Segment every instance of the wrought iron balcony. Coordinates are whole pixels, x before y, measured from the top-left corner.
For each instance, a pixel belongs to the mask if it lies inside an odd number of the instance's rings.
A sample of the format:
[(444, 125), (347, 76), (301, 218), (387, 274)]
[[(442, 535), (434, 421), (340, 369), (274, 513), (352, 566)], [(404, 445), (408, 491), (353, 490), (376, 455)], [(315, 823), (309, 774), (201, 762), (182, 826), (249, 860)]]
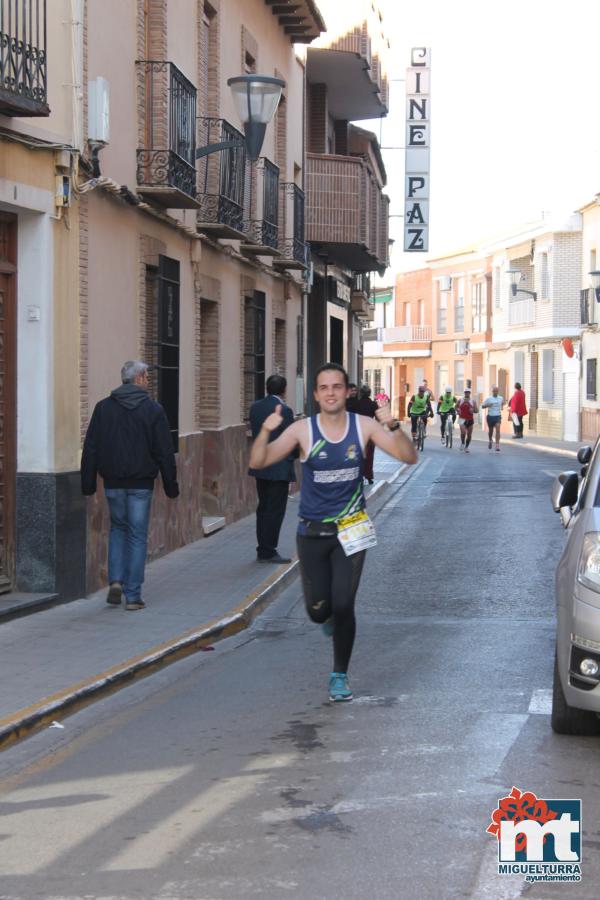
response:
[(46, 0), (0, 0), (0, 113), (7, 116), (49, 116), (50, 110), (47, 101), (46, 11)]
[(279, 249), (282, 256), (273, 262), (278, 268), (303, 270), (307, 269), (308, 249), (304, 237), (305, 194), (295, 183), (281, 183), (281, 193), (282, 225), (280, 231), (280, 238)]
[(246, 237), (244, 229), (244, 207), (246, 164), (246, 153), (243, 134), (226, 120), (214, 118), (200, 117), (198, 121), (199, 140), (202, 146), (227, 141), (237, 141), (240, 145), (205, 157), (198, 161), (198, 200), (197, 229), (216, 237), (242, 239)]
[[(268, 159), (261, 157), (253, 164), (248, 164), (246, 173), (247, 189), (245, 193), (246, 203), (244, 229), (247, 241), (240, 246), (241, 251), (248, 254), (278, 256), (279, 168)], [(256, 196), (256, 203), (252, 201)]]
[(144, 61), (136, 62), (137, 85), (140, 114), (138, 122), (137, 181), (139, 193), (166, 207), (177, 208), (197, 208), (195, 155), (196, 145), (196, 89), (173, 63), (165, 61)]

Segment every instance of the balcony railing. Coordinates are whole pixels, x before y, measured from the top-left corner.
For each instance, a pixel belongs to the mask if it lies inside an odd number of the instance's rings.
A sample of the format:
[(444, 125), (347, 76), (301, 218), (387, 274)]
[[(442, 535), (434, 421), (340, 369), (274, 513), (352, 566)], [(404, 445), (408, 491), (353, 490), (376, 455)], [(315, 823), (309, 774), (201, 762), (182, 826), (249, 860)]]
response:
[(196, 139), (196, 89), (173, 63), (166, 61), (144, 61), (136, 62), (137, 86), (141, 112), (138, 124), (137, 179), (139, 193), (147, 196), (163, 206), (175, 208), (196, 208), (196, 174), (195, 161)]
[(278, 244), (279, 169), (277, 166), (268, 159), (261, 157), (254, 164), (248, 163), (246, 174), (247, 187), (245, 192), (246, 204), (244, 227), (246, 242), (239, 247), (243, 252), (258, 255), (279, 255)]
[(307, 239), (331, 250), (338, 262), (356, 272), (366, 272), (376, 270), (383, 273), (388, 264), (388, 214), (389, 200), (382, 192), (368, 162), (360, 157), (308, 154), (307, 159)]
[(305, 228), (304, 224), (305, 206), (305, 196), (303, 191), (294, 183), (285, 182), (280, 185), (282, 219), (279, 246), (281, 257), (273, 262), (279, 267), (289, 269), (305, 269), (307, 265), (307, 246), (305, 242)]
[(0, 113), (7, 116), (49, 116), (50, 110), (47, 101), (46, 9), (46, 0), (0, 0)]
[(432, 326), (428, 325), (406, 325), (381, 329), (381, 341), (388, 343), (403, 343), (430, 342), (432, 339)]
[(535, 323), (535, 311), (534, 302), (532, 298), (517, 300), (511, 300), (509, 303), (509, 326), (520, 326), (525, 324), (529, 325)]
[(214, 118), (200, 117), (198, 121), (199, 142), (203, 145), (228, 141), (239, 141), (239, 146), (214, 153), (199, 160), (198, 183), (198, 197), (199, 209), (197, 217), (197, 228), (216, 237), (244, 239), (245, 235), (244, 228), (244, 211), (246, 156), (243, 134), (226, 120)]

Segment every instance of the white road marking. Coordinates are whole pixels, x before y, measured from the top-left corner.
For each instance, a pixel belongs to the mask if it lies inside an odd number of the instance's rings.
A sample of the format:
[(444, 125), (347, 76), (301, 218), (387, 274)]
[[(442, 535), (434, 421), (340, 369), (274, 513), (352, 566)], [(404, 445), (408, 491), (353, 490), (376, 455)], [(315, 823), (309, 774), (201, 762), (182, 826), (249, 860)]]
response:
[(265, 754), (250, 762), (239, 775), (223, 779), (206, 790), (193, 794), (187, 803), (180, 805), (175, 812), (157, 821), (150, 830), (139, 835), (112, 858), (106, 865), (102, 866), (103, 871), (139, 870), (160, 867), (173, 854), (216, 819), (232, 808), (238, 806), (271, 777), (273, 769), (292, 766), (298, 758), (298, 753), (285, 753), (272, 756)]
[(546, 715), (550, 715), (552, 707), (552, 689), (540, 689), (533, 691), (528, 710), (529, 714)]

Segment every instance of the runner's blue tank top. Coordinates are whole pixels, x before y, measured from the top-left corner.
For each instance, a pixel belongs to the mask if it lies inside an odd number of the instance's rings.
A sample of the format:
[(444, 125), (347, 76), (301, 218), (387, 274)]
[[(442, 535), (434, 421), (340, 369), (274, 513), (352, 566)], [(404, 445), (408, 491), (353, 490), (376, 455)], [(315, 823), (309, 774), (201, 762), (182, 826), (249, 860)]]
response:
[(313, 416), (308, 420), (309, 434), (309, 451), (306, 459), (302, 461), (303, 469), (299, 514), (300, 518), (314, 521), (333, 522), (364, 507), (363, 479), (361, 474), (363, 458), (363, 443), (358, 414), (347, 412), (347, 425), (344, 437), (339, 442), (331, 442), (324, 437), (319, 426), (320, 416)]

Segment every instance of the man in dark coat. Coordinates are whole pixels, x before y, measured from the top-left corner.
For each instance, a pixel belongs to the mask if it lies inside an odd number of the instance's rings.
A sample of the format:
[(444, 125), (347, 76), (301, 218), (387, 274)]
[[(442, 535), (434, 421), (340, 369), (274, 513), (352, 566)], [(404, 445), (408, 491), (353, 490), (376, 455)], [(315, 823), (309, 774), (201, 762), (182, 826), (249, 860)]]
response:
[(98, 473), (102, 476), (110, 514), (108, 561), (109, 590), (107, 600), (110, 605), (119, 606), (124, 594), (126, 610), (139, 610), (145, 607), (141, 594), (146, 560), (148, 527), (154, 482), (160, 470), (166, 495), (173, 499), (179, 495), (173, 441), (164, 409), (148, 396), (148, 366), (141, 361), (127, 361), (121, 369), (121, 386), (96, 405), (86, 434), (81, 463), (81, 482), (83, 495), (95, 494)]
[[(259, 563), (277, 564), (291, 562), (290, 558), (280, 556), (277, 550), (280, 532), (286, 509), (290, 482), (296, 481), (293, 456), (273, 465), (259, 470), (249, 469), (249, 474), (255, 477), (258, 497), (258, 504), (256, 513), (257, 559)], [(285, 403), (287, 381), (282, 375), (271, 375), (266, 382), (267, 395), (263, 399), (255, 401), (251, 406), (249, 415), (253, 440), (257, 437), (266, 418), (280, 405), (283, 424), (270, 435), (270, 441), (275, 440), (294, 420), (293, 410)]]
[[(359, 398), (354, 411), (360, 415), (366, 416), (370, 418), (374, 418), (379, 405), (371, 398), (371, 389), (368, 384), (363, 384), (360, 389)], [(367, 480), (369, 484), (373, 484), (374, 480), (374, 475), (373, 468), (375, 445), (369, 440), (364, 452), (363, 477)]]

